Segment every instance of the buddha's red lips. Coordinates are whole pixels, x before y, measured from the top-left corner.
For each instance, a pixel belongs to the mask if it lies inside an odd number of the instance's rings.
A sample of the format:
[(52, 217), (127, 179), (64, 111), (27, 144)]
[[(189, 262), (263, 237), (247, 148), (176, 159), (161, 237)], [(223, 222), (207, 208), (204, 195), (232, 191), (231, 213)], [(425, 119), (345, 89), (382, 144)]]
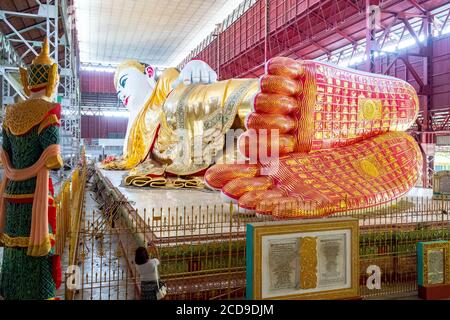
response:
[(129, 97), (128, 97), (123, 101), (125, 102), (123, 102), (125, 106), (127, 106), (129, 99)]

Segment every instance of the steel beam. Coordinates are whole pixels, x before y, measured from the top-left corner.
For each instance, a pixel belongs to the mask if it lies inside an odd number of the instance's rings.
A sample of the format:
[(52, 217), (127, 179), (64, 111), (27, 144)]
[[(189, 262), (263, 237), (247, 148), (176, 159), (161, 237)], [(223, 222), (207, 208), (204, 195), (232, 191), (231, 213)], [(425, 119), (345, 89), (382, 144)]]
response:
[(413, 77), (416, 81), (419, 84), (420, 88), (419, 94), (423, 92), (425, 86), (424, 82), (419, 75), (413, 66), (412, 66), (407, 57), (403, 56), (402, 56), (398, 59), (401, 59), (405, 65), (406, 69), (413, 75)]
[(421, 11), (422, 13), (426, 14), (427, 12), (428, 11), (424, 8), (418, 3), (417, 2), (416, 0), (408, 0), (408, 2), (409, 2), (415, 7)]
[(449, 122), (450, 118), (450, 114), (448, 114), (442, 124), (439, 128), (438, 131), (444, 131), (444, 130), (446, 126)]
[(7, 20), (6, 16), (1, 16), (2, 12), (0, 12), (0, 19), (4, 20), (3, 21), (15, 34), (25, 45), (36, 55), (38, 55), (38, 54), (34, 49), (28, 42), (14, 26)]
[[(45, 31), (45, 28), (40, 28), (46, 23), (45, 21), (43, 22), (37, 23), (33, 25), (29, 26), (19, 30), (16, 30), (20, 33), (22, 33), (39, 28)], [(6, 38), (9, 38), (14, 36), (17, 34), (14, 32), (12, 32), (8, 34), (7, 33)]]

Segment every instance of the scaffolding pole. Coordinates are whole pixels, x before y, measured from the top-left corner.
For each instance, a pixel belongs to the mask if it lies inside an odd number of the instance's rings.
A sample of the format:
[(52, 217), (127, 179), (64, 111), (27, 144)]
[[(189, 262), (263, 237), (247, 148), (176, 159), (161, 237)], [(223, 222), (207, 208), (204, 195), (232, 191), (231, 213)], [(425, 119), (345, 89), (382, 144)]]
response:
[[(56, 101), (62, 105), (61, 134), (62, 155), (66, 165), (73, 167), (78, 163), (80, 150), (80, 95), (78, 74), (76, 70), (77, 63), (73, 38), (69, 3), (65, 0), (48, 0), (44, 3), (36, 0), (38, 11), (34, 13), (15, 12), (0, 10), (0, 18), (11, 29), (11, 33), (6, 35), (0, 34), (0, 62), (2, 116), (6, 105), (13, 103), (17, 100), (17, 95), (25, 99), (25, 95), (21, 87), (18, 74), (18, 67), (24, 65), (23, 58), (30, 53), (37, 55), (38, 48), (42, 46), (42, 42), (26, 38), (26, 32), (34, 28), (44, 32), (49, 41), (50, 51), (50, 57), (58, 63), (60, 79)], [(11, 17), (31, 19), (37, 20), (34, 25), (18, 31), (10, 21)], [(27, 51), (21, 56), (15, 51), (13, 44), (22, 43), (27, 47)], [(60, 32), (60, 23), (62, 23), (62, 36)], [(59, 57), (62, 50), (63, 56)]]

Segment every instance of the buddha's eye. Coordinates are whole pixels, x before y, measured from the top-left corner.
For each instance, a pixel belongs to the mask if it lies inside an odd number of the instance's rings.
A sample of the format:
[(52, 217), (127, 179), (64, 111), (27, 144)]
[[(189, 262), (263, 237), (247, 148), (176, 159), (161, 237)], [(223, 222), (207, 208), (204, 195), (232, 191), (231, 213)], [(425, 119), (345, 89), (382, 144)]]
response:
[(126, 75), (125, 75), (121, 77), (119, 81), (119, 83), (121, 87), (125, 87), (126, 83), (128, 79)]

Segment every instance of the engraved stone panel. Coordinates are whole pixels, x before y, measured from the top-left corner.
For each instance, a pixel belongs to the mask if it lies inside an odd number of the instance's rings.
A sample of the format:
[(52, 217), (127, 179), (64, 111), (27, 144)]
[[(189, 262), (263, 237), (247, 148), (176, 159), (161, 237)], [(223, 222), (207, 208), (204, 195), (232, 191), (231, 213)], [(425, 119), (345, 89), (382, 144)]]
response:
[(440, 178), (439, 184), (439, 188), (441, 193), (450, 194), (450, 175), (445, 175)]
[(450, 198), (450, 171), (440, 171), (436, 173), (435, 173), (433, 177), (433, 198), (436, 199), (442, 199), (449, 200)]
[(269, 262), (270, 284), (270, 290), (293, 289), (297, 288), (298, 284), (298, 243), (297, 239), (287, 239), (285, 240), (271, 240), (269, 243)]
[(443, 248), (437, 249), (429, 250), (427, 254), (428, 276), (428, 284), (443, 284), (445, 281), (445, 269), (444, 258), (445, 256)]
[(320, 287), (339, 285), (345, 286), (346, 282), (346, 238), (344, 234), (321, 237), (318, 243), (318, 282)]

